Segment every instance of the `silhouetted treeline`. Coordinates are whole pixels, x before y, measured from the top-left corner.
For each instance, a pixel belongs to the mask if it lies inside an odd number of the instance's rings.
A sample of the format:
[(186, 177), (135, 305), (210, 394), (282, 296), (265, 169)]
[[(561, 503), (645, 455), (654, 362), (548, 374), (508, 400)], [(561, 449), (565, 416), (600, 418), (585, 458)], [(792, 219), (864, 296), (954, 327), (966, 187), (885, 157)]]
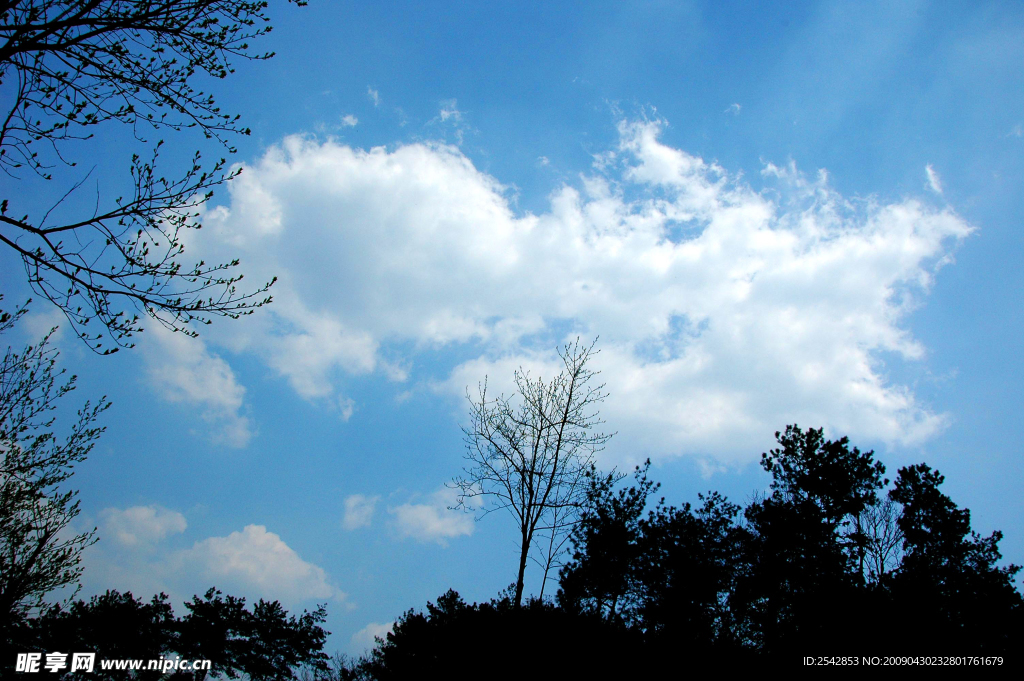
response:
[(779, 447), (762, 456), (762, 466), (773, 477), (769, 493), (750, 502), (743, 511), (716, 492), (702, 497), (698, 506), (667, 507), (662, 499), (644, 515), (646, 503), (654, 488), (641, 468), (632, 487), (614, 492), (609, 479), (594, 481), (591, 497), (593, 502), (577, 532), (575, 555), (561, 573), (560, 605), (569, 611), (597, 613), (643, 632), (653, 648), (778, 656), (880, 652), (935, 655), (1007, 653), (1020, 643), (1022, 602), (1013, 580), (1019, 566), (998, 567), (1000, 532), (984, 538), (971, 531), (969, 510), (959, 508), (939, 489), (944, 477), (924, 464), (899, 469), (894, 485), (885, 493), (885, 467), (869, 453), (850, 447), (847, 439), (825, 440), (822, 431), (791, 426), (777, 436)]
[(561, 672), (612, 674), (784, 663), (798, 666), (805, 655), (1002, 656), (1009, 665), (1024, 647), (1021, 596), (1013, 582), (1019, 566), (999, 567), (999, 531), (985, 538), (971, 531), (969, 510), (959, 508), (940, 489), (944, 477), (924, 464), (901, 468), (891, 486), (882, 464), (842, 439), (829, 442), (822, 431), (791, 426), (776, 435), (779, 447), (762, 456), (762, 465), (772, 478), (770, 490), (741, 508), (716, 492), (700, 496), (697, 505), (671, 506), (651, 498), (659, 486), (648, 479), (648, 465), (637, 468), (632, 486), (620, 487), (615, 476), (592, 477), (587, 507), (575, 532), (573, 558), (562, 568), (556, 603), (533, 601), (517, 610), (508, 598), (468, 606), (451, 590), (423, 613), (409, 611), (397, 622), (392, 633), (361, 661), (334, 664), (334, 678), (407, 679), (419, 672), (476, 669), (486, 676), (549, 678)]
[[(260, 601), (246, 608), (245, 599), (225, 595), (212, 588), (201, 598), (197, 596), (185, 604), (186, 614), (176, 618), (165, 593), (154, 597), (147, 603), (128, 594), (110, 591), (86, 601), (79, 600), (66, 607), (52, 606), (34, 618), (22, 618), (4, 628), (3, 653), (5, 674), (10, 673), (17, 653), (62, 652), (96, 652), (95, 670), (71, 674), (69, 666), (53, 674), (44, 670), (26, 677), (93, 679), (174, 679), (180, 681), (197, 681), (207, 678), (238, 678), (241, 673), (251, 680), (293, 679), (300, 667), (325, 672), (327, 657), (322, 651), (328, 632), (319, 626), (327, 618), (324, 608), (291, 617), (277, 601)], [(153, 660), (177, 657), (187, 660), (210, 660), (210, 672), (103, 671), (99, 660)]]
[[(371, 679), (390, 680), (424, 678), (554, 678), (577, 678), (577, 673), (597, 674), (596, 678), (605, 678), (608, 673), (623, 674), (632, 669), (643, 643), (641, 633), (594, 617), (579, 616), (566, 611), (549, 602), (532, 599), (516, 609), (512, 589), (504, 597), (480, 604), (466, 604), (453, 589), (427, 605), (425, 614), (410, 610), (402, 616), (384, 641), (366, 657), (348, 665), (335, 665), (333, 676), (337, 679)], [(607, 651), (595, 659), (593, 651)]]

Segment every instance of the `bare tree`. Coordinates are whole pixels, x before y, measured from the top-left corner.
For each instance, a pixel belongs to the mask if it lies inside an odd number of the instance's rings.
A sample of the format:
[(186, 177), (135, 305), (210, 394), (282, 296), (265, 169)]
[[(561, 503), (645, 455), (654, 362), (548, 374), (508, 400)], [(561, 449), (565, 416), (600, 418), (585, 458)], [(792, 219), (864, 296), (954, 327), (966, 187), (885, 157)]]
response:
[(531, 378), (528, 371), (519, 368), (514, 374), (516, 394), (488, 398), (486, 380), (479, 388), (477, 401), (466, 393), (470, 404), (470, 425), (464, 428), (466, 448), (464, 476), (454, 478), (453, 485), (459, 492), (457, 507), (470, 509), (478, 498), (483, 502), (483, 514), (506, 509), (516, 521), (520, 544), (520, 551), (515, 596), (516, 608), (521, 605), (527, 560), (538, 539), (545, 581), (578, 517), (579, 511), (586, 498), (587, 473), (593, 470), (595, 457), (612, 435), (594, 431), (601, 423), (596, 406), (605, 399), (604, 384), (594, 386), (592, 382), (597, 373), (587, 366), (595, 353), (594, 344), (585, 347), (578, 339), (558, 352), (564, 368), (549, 382)]
[[(579, 523), (581, 503), (586, 493), (582, 488), (587, 485), (587, 471), (578, 471), (573, 475), (568, 477), (562, 487), (555, 491), (556, 501), (552, 506), (550, 515), (544, 525), (537, 527), (534, 538), (535, 554), (531, 557), (542, 570), (541, 588), (538, 597), (542, 599), (548, 579), (557, 579), (558, 569), (563, 566), (562, 558), (567, 552), (567, 546), (571, 538), (573, 528)], [(549, 577), (553, 567), (555, 571), (555, 577)]]
[(877, 504), (866, 507), (862, 513), (855, 517), (853, 523), (857, 533), (862, 535), (864, 548), (861, 561), (861, 569), (867, 578), (875, 582), (882, 582), (887, 575), (896, 570), (901, 563), (904, 537), (898, 523), (902, 506), (885, 495)]
[[(61, 382), (62, 370), (56, 371), (57, 352), (48, 346), (49, 334), (37, 344), (29, 346), (19, 353), (8, 350), (0, 363), (0, 619), (12, 622), (41, 605), (47, 593), (77, 583), (81, 573), (80, 556), (83, 549), (95, 541), (94, 531), (77, 533), (70, 525), (79, 512), (77, 492), (59, 488), (72, 474), (74, 466), (84, 460), (104, 429), (95, 425), (96, 418), (110, 405), (103, 398), (96, 404), (85, 403), (67, 437), (62, 440), (54, 436), (52, 412), (57, 408), (59, 400), (74, 389), (75, 377)], [(11, 315), (0, 312), (0, 332), (10, 329), (23, 309)]]
[[(233, 59), (266, 59), (273, 55), (250, 52), (249, 42), (269, 31), (264, 0), (0, 0), (0, 85), (4, 86), (0, 115), (0, 170), (18, 184), (24, 171), (52, 183), (56, 167), (69, 176), (48, 209), (33, 215), (23, 207), (29, 194), (23, 186), (0, 200), (0, 241), (21, 256), (30, 286), (61, 309), (78, 335), (95, 350), (104, 353), (131, 346), (131, 335), (142, 330), (140, 313), (171, 329), (195, 335), (190, 323), (209, 323), (211, 316), (239, 317), (271, 301), (265, 294), (272, 281), (245, 293), (236, 286), (243, 277), (233, 271), (239, 262), (183, 264), (183, 231), (200, 227), (198, 207), (211, 198), (213, 188), (231, 178), (223, 158), (205, 169), (198, 151), (179, 177), (163, 177), (156, 167), (163, 140), (148, 143), (152, 156), (134, 155), (129, 166), (131, 181), (128, 195), (103, 201), (97, 186), (94, 209), (74, 216), (66, 200), (83, 186), (92, 171), (75, 172), (74, 152), (95, 126), (112, 121), (127, 125), (141, 143), (148, 132), (160, 134), (192, 128), (232, 153), (231, 137), (249, 134), (236, 117), (221, 111), (211, 95), (197, 89), (202, 78), (223, 78), (233, 71)], [(104, 336), (113, 341), (114, 347), (102, 348)], [(94, 319), (102, 328), (84, 329)]]

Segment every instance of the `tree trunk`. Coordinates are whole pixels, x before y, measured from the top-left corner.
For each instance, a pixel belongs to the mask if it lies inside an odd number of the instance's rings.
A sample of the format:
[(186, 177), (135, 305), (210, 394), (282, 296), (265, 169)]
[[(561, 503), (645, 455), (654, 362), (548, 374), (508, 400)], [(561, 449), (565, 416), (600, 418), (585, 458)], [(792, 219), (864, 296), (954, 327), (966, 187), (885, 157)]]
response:
[(539, 598), (543, 601), (543, 596), (550, 569), (553, 561), (554, 553), (554, 542), (556, 529), (553, 525), (551, 532), (548, 551), (545, 563), (545, 566)]
[(515, 606), (517, 609), (521, 607), (522, 596), (524, 588), (524, 576), (530, 545), (529, 539), (524, 531), (523, 535), (517, 582), (516, 587)]

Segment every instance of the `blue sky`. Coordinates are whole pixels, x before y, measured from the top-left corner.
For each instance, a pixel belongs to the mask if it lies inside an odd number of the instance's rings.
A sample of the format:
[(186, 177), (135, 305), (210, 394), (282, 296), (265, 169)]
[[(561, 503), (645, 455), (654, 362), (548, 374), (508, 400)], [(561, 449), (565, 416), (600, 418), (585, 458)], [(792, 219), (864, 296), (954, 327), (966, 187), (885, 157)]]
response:
[[(505, 387), (520, 364), (549, 376), (556, 346), (572, 337), (599, 338), (596, 364), (611, 393), (601, 412), (614, 436), (601, 463), (625, 468), (649, 456), (669, 502), (693, 501), (698, 491), (718, 488), (740, 503), (768, 483), (756, 462), (786, 423), (821, 427), (875, 453), (890, 469), (924, 460), (947, 475), (946, 492), (972, 511), (975, 530), (1003, 530), (1006, 559), (1024, 564), (1021, 331), (1024, 150), (1024, 12), (1018, 3), (751, 3), (743, 8), (721, 3), (353, 3), (319, 1), (303, 9), (272, 5), (275, 28), (262, 45), (278, 53), (270, 62), (242, 63), (214, 92), (254, 130), (230, 160), (244, 167), (241, 176), (211, 201), (186, 253), (209, 260), (241, 257), (247, 282), (278, 276), (274, 305), (243, 321), (218, 321), (195, 342), (148, 328), (134, 350), (99, 359), (68, 335), (59, 338), (64, 365), (80, 376), (76, 400), (108, 394), (107, 433), (73, 480), (82, 491), (82, 526), (98, 526), (101, 540), (87, 555), (86, 594), (110, 588), (168, 592), (179, 601), (214, 584), (234, 594), (281, 599), (291, 609), (328, 602), (333, 648), (355, 653), (403, 612), (454, 587), (470, 600), (489, 599), (515, 578), (516, 544), (510, 519), (451, 514), (444, 484), (461, 471), (466, 388), (485, 378)], [(19, 265), (3, 254), (5, 304), (28, 296)], [(95, 156), (98, 182), (116, 186), (125, 158)], [(57, 319), (38, 302), (21, 330), (27, 339)], [(219, 152), (182, 134), (168, 160), (197, 148)], [(105, 150), (129, 148), (112, 129)], [(539, 575), (530, 574), (526, 590), (539, 591)]]

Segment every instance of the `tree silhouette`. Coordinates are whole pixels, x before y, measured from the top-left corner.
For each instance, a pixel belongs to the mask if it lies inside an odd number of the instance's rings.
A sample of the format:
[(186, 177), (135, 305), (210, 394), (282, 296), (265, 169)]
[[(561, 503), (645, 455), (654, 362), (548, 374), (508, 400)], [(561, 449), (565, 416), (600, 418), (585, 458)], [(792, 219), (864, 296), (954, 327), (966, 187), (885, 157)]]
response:
[(189, 612), (181, 618), (176, 627), (178, 638), (178, 650), (184, 658), (211, 660), (211, 674), (222, 674), (230, 676), (242, 665), (247, 641), (240, 633), (245, 631), (247, 614), (244, 598), (238, 598), (229, 595), (225, 598), (221, 592), (215, 589), (209, 589), (202, 598), (195, 596), (184, 605)]
[(901, 565), (903, 556), (904, 537), (899, 523), (902, 513), (902, 507), (887, 495), (874, 505), (868, 506), (859, 514), (852, 518), (856, 535), (863, 538), (864, 545), (861, 572), (868, 580), (877, 583), (883, 582)]
[(776, 432), (775, 436), (781, 447), (762, 455), (762, 466), (772, 477), (771, 489), (776, 497), (801, 505), (814, 504), (827, 522), (837, 526), (846, 518), (877, 502), (877, 491), (888, 482), (883, 480), (885, 468), (881, 462), (874, 461), (872, 451), (862, 453), (857, 447), (850, 449), (848, 437), (833, 441), (825, 440), (822, 429), (801, 430), (796, 424), (787, 426), (784, 433)]
[[(99, 416), (110, 405), (103, 398), (97, 404), (84, 403), (69, 434), (63, 441), (53, 434), (54, 412), (63, 398), (75, 388), (75, 376), (61, 383), (62, 370), (56, 370), (57, 351), (50, 348), (48, 333), (38, 344), (29, 346), (19, 353), (8, 348), (0, 364), (0, 621), (11, 625), (42, 606), (46, 594), (63, 587), (76, 585), (81, 574), (80, 556), (83, 549), (95, 541), (94, 532), (76, 532), (69, 526), (80, 511), (76, 492), (61, 487), (72, 475), (74, 466), (84, 460), (104, 429), (94, 425)], [(0, 333), (9, 330), (27, 308), (22, 308), (13, 314), (0, 312)]]
[(716, 492), (699, 496), (701, 503), (696, 510), (686, 503), (680, 508), (665, 505), (663, 498), (648, 509), (648, 500), (659, 485), (648, 479), (649, 462), (635, 470), (633, 486), (615, 491), (613, 476), (592, 481), (587, 508), (573, 537), (575, 554), (560, 574), (559, 604), (569, 612), (597, 615), (605, 619), (643, 632), (653, 655), (692, 651), (741, 647), (729, 601), (742, 567), (747, 532), (734, 522), (740, 509)]
[(604, 385), (592, 385), (596, 373), (587, 366), (595, 354), (594, 345), (584, 346), (577, 341), (559, 352), (563, 368), (550, 382), (532, 378), (522, 368), (515, 372), (516, 395), (488, 399), (486, 382), (479, 387), (479, 400), (469, 398), (471, 423), (465, 428), (466, 456), (465, 475), (455, 478), (452, 484), (459, 492), (457, 507), (470, 509), (477, 498), (484, 502), (484, 514), (499, 510), (507, 510), (515, 519), (520, 542), (515, 604), (521, 605), (528, 554), (538, 538), (549, 539), (539, 547), (544, 554), (544, 579), (575, 524), (586, 495), (588, 475), (593, 469), (594, 457), (611, 436), (593, 430), (601, 424), (595, 406), (605, 399)]
[[(268, 32), (265, 1), (191, 0), (179, 2), (140, 0), (13, 0), (0, 4), (0, 83), (4, 84), (6, 113), (0, 125), (0, 170), (17, 183), (25, 172), (52, 183), (59, 169), (75, 174), (77, 143), (90, 138), (93, 127), (114, 122), (126, 125), (141, 143), (146, 135), (194, 129), (233, 153), (232, 136), (249, 134), (236, 117), (221, 111), (210, 94), (197, 89), (202, 78), (223, 78), (232, 72), (232, 59), (268, 59), (272, 54), (252, 52), (248, 43)], [(71, 217), (66, 208), (67, 199), (82, 188), (90, 173), (77, 173), (48, 210), (33, 215), (23, 207), (27, 192), (17, 190), (0, 200), (0, 241), (21, 257), (31, 287), (59, 307), (80, 337), (97, 351), (108, 352), (131, 345), (131, 336), (142, 329), (141, 313), (171, 329), (195, 335), (191, 322), (208, 323), (211, 316), (239, 317), (270, 301), (265, 293), (273, 281), (245, 293), (237, 288), (242, 275), (232, 273), (239, 262), (183, 264), (183, 232), (200, 226), (198, 208), (212, 196), (212, 189), (235, 175), (226, 172), (224, 158), (205, 169), (198, 151), (183, 174), (169, 178), (156, 169), (163, 139), (151, 144), (150, 156), (133, 155), (130, 165), (131, 193), (104, 204), (97, 191), (94, 210)], [(104, 350), (103, 336), (115, 343)], [(103, 329), (85, 328), (95, 320)]]
[(581, 677), (610, 678), (647, 670), (639, 635), (598, 617), (566, 612), (547, 601), (534, 598), (518, 607), (510, 595), (484, 603), (467, 604), (456, 591), (450, 590), (428, 605), (425, 612), (410, 610), (400, 617), (387, 637), (363, 660), (337, 674), (335, 678), (367, 678), (382, 681), (415, 678), (446, 678), (457, 673), (477, 673), (492, 678), (572, 678)]
[[(148, 603), (136, 598), (130, 593), (108, 591), (87, 601), (78, 600), (65, 607), (50, 607), (36, 619), (30, 621), (22, 633), (23, 647), (30, 651), (35, 650), (96, 652), (96, 659), (156, 659), (170, 652), (173, 648), (175, 621), (173, 611), (166, 594), (155, 595)], [(97, 662), (94, 676), (111, 679), (129, 679), (131, 672), (126, 671), (101, 673)]]
[(772, 476), (771, 494), (750, 504), (744, 512), (751, 534), (747, 547), (747, 571), (738, 582), (735, 604), (747, 626), (747, 634), (752, 644), (771, 654), (783, 654), (807, 646), (825, 645), (841, 631), (844, 641), (859, 635), (860, 605), (857, 588), (863, 583), (861, 567), (867, 547), (866, 538), (858, 532), (852, 520), (877, 502), (877, 490), (884, 486), (884, 465), (873, 460), (873, 452), (861, 452), (844, 437), (834, 441), (826, 440), (821, 429), (801, 430), (796, 424), (775, 435), (780, 447), (762, 455), (762, 467)]
[[(178, 655), (187, 660), (211, 660), (210, 674), (234, 679), (240, 676), (257, 681), (296, 679), (300, 667), (322, 673), (327, 670), (327, 657), (322, 651), (328, 633), (319, 625), (327, 618), (323, 606), (297, 617), (289, 615), (277, 601), (269, 602), (261, 600), (248, 609), (243, 598), (225, 597), (217, 589), (210, 589), (203, 598), (195, 597), (185, 605), (189, 614), (177, 619), (165, 593), (155, 596), (147, 604), (130, 593), (108, 591), (87, 601), (79, 600), (66, 607), (54, 606), (28, 621), (21, 634), (20, 648), (26, 650), (95, 651), (97, 660), (123, 659), (150, 660)], [(165, 678), (161, 672), (102, 671), (98, 662), (90, 677), (116, 679), (143, 678)], [(172, 678), (199, 681), (208, 677), (206, 670), (194, 672), (175, 672)]]
[(452, 589), (421, 612), (408, 610), (369, 655), (357, 661), (339, 660), (324, 681), (351, 679), (393, 679), (451, 674), (453, 669), (477, 670), (501, 677), (648, 676), (685, 665), (688, 671), (763, 670), (768, 665), (801, 666), (806, 655), (945, 655), (989, 655), (988, 662), (1010, 666), (1024, 641), (1023, 604), (1013, 580), (1019, 567), (999, 565), (999, 531), (985, 538), (971, 531), (969, 510), (960, 508), (939, 490), (943, 476), (923, 464), (902, 469), (886, 500), (878, 500), (878, 490), (887, 484), (884, 466), (843, 438), (828, 441), (821, 429), (802, 430), (794, 424), (776, 436), (780, 446), (763, 455), (762, 464), (771, 477), (768, 493), (754, 496), (743, 511), (716, 491), (698, 495), (699, 504), (676, 507), (650, 499), (659, 486), (648, 478), (649, 462), (635, 470), (632, 485), (620, 487), (621, 475), (588, 476), (587, 501), (572, 535), (573, 557), (561, 568), (557, 605), (534, 598), (516, 607), (514, 584), (504, 596), (486, 603), (468, 604)]
[(680, 508), (660, 506), (643, 524), (642, 558), (637, 575), (644, 586), (640, 615), (648, 637), (657, 648), (674, 650), (676, 655), (687, 649), (691, 652), (732, 649), (734, 655), (741, 646), (732, 610), (731, 598), (742, 569), (743, 551), (749, 534), (734, 522), (740, 509), (716, 491), (699, 495), (700, 505), (695, 509), (686, 503)]
[(998, 530), (985, 538), (970, 530), (970, 510), (960, 508), (939, 489), (945, 477), (925, 464), (901, 468), (890, 498), (904, 507), (898, 523), (905, 539), (903, 561), (893, 581), (893, 596), (903, 620), (915, 634), (915, 643), (922, 648), (939, 644), (958, 645), (985, 652), (999, 652), (1018, 648), (1024, 641), (1024, 603), (1012, 580), (1021, 568), (1015, 565), (999, 567), (1000, 553), (997, 546), (1003, 535)]
[(647, 478), (650, 460), (635, 468), (633, 486), (616, 491), (614, 487), (622, 476), (614, 474), (600, 476), (595, 473), (590, 476), (587, 500), (579, 522), (572, 535), (573, 557), (560, 571), (560, 586), (557, 598), (562, 607), (574, 612), (588, 612), (609, 620), (632, 624), (639, 614), (640, 594), (637, 588), (641, 578), (638, 573), (646, 557), (642, 553), (643, 516), (650, 496), (661, 486)]

